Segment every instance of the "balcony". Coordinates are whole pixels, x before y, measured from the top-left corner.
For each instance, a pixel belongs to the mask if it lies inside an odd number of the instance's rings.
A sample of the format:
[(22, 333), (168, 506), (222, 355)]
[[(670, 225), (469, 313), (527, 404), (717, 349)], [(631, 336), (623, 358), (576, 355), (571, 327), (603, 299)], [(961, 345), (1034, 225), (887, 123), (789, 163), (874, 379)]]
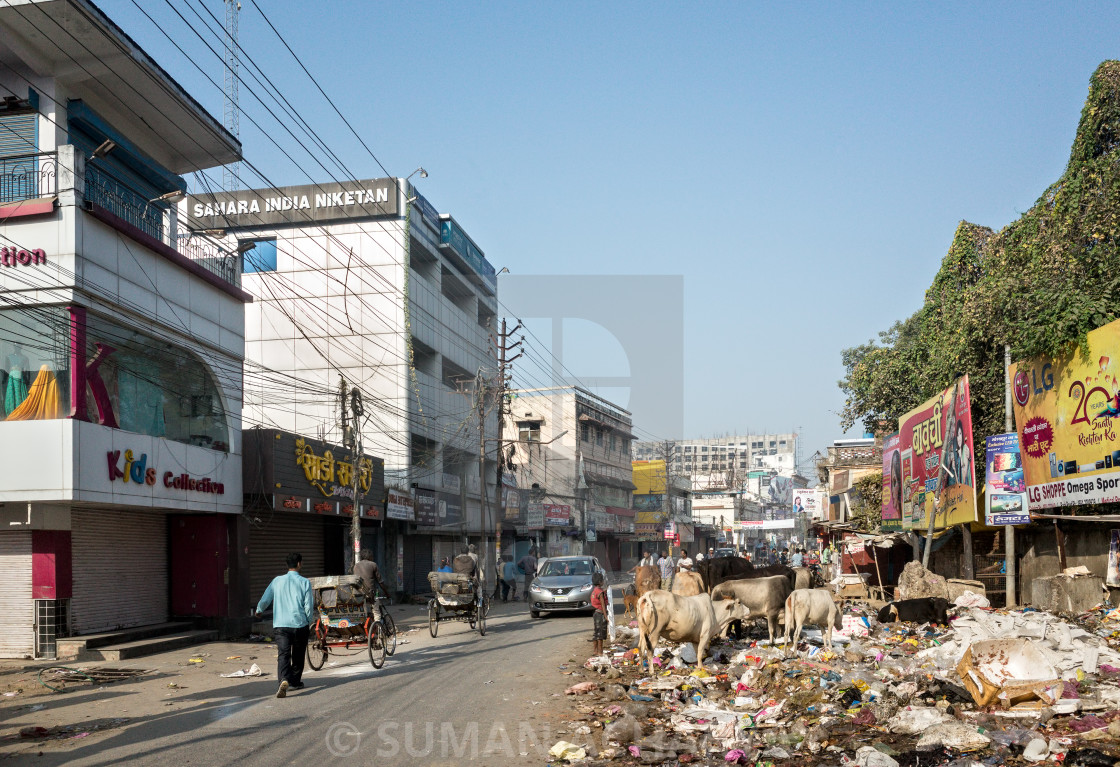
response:
[(57, 157), (55, 152), (46, 152), (0, 157), (0, 204), (31, 200), (51, 196), (57, 193)]

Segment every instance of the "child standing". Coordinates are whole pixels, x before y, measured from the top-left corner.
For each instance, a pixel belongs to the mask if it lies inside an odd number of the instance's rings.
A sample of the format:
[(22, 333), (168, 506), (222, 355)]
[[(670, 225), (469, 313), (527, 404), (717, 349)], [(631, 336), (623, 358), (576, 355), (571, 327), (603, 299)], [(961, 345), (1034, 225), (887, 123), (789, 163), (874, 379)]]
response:
[(603, 587), (603, 577), (601, 573), (595, 573), (592, 578), (593, 589), (590, 598), (591, 605), (595, 609), (593, 629), (593, 653), (600, 656), (603, 652), (603, 644), (607, 637), (607, 595)]

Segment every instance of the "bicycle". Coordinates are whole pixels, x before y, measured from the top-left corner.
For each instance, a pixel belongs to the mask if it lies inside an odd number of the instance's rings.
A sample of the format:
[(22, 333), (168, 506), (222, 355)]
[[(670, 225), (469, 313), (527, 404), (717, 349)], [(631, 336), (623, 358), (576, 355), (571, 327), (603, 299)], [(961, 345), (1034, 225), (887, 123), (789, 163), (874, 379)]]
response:
[(387, 656), (393, 655), (397, 646), (397, 629), (395, 621), (387, 608), (387, 604), (391, 604), (391, 600), (385, 597), (376, 597), (374, 601), (376, 605), (379, 616), (379, 621), (383, 628), (383, 642)]

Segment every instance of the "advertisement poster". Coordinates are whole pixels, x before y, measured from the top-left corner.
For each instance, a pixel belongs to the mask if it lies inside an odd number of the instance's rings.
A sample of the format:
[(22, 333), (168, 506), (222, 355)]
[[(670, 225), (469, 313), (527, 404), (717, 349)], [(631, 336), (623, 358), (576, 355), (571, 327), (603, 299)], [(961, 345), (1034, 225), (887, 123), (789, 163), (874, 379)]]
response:
[(1113, 587), (1120, 587), (1120, 529), (1113, 529), (1111, 532), (1110, 548), (1106, 576), (1106, 585)]
[(545, 526), (567, 526), (571, 517), (571, 509), (569, 505), (543, 504)]
[(934, 511), (934, 528), (939, 529), (977, 520), (974, 454), (968, 377), (964, 376), (951, 387), (900, 418), (898, 443), (902, 476), (902, 514), (905, 528), (927, 529)]
[(814, 520), (822, 520), (826, 518), (825, 496), (821, 491), (808, 489), (794, 489), (793, 494), (793, 511), (795, 515), (803, 512), (807, 514)]
[(901, 453), (899, 449), (899, 434), (896, 433), (885, 438), (883, 444), (883, 467), (882, 520), (902, 520), (902, 505), (903, 479)]
[(986, 437), (986, 506), (985, 513), (987, 526), (1026, 524), (1030, 521), (1028, 510), (1025, 481), (1017, 433), (1010, 433)]
[(529, 503), (527, 509), (526, 525), (529, 530), (540, 530), (544, 528), (544, 520), (545, 518), (544, 505), (539, 503)]
[(386, 518), (391, 519), (407, 521), (415, 521), (414, 501), (410, 493), (403, 491), (392, 489), (387, 490), (386, 514)]
[(1088, 355), (1072, 345), (1065, 354), (1052, 359), (1042, 357), (1014, 364), (1011, 368), (1014, 414), (1020, 443), (1030, 508), (1037, 509), (1120, 501), (1120, 386), (1120, 320), (1087, 333)]

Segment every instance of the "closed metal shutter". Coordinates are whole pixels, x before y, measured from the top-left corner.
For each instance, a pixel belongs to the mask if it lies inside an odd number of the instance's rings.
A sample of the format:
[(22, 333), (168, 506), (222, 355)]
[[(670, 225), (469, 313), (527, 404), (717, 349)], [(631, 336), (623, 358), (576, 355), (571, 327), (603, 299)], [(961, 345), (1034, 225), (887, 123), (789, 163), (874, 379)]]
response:
[(168, 618), (167, 518), (162, 514), (105, 510), (72, 510), (73, 577), (72, 620), (76, 634), (87, 634), (165, 622)]
[(31, 532), (0, 532), (0, 615), (4, 616), (3, 624), (0, 624), (0, 657), (7, 658), (32, 657), (34, 650), (34, 601), (32, 597), (32, 553)]
[[(37, 165), (37, 157), (27, 156), (37, 152), (37, 122), (38, 114), (34, 112), (24, 112), (0, 116), (0, 203), (35, 198), (39, 196)], [(17, 159), (6, 159), (12, 156), (22, 156)]]
[(255, 607), (272, 579), (287, 572), (286, 558), (289, 553), (297, 552), (302, 555), (301, 574), (307, 578), (325, 576), (323, 519), (315, 515), (276, 512), (250, 528), (249, 543), (250, 592), (249, 597), (251, 604)]
[(428, 573), (435, 569), (433, 562), (433, 545), (431, 536), (423, 535), (407, 535), (404, 540), (404, 567), (405, 591), (411, 594), (426, 593), (431, 590), (427, 579)]

